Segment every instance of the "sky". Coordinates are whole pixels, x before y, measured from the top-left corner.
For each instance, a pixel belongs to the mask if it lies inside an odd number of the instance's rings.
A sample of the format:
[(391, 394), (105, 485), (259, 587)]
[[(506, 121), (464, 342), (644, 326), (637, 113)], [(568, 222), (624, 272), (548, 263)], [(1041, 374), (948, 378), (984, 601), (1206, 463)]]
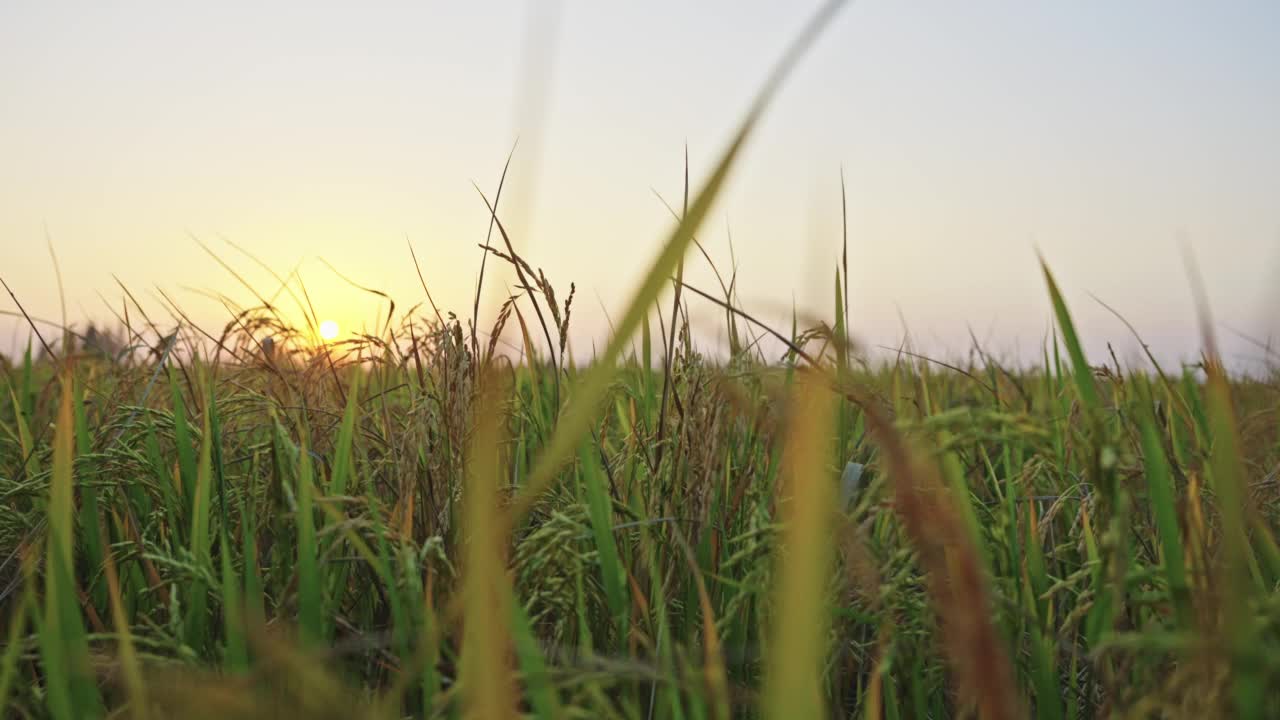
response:
[[(271, 290), (272, 277), (225, 241), (241, 245), (283, 275), (297, 268), (319, 313), (349, 330), (375, 322), (379, 301), (338, 279), (325, 260), (356, 282), (389, 292), (402, 308), (425, 300), (407, 248), (412, 243), (436, 303), (467, 318), (489, 214), (476, 186), (492, 197), (507, 154), (519, 139), (501, 209), (521, 252), (564, 292), (575, 282), (575, 348), (601, 342), (673, 223), (659, 196), (679, 205), (686, 147), (694, 186), (707, 176), (775, 60), (818, 6), (812, 2), (242, 3), (51, 3), (14, 0), (0, 4), (0, 275), (31, 314), (56, 320), (62, 311), (49, 241), (57, 256), (71, 321), (109, 321), (122, 296), (115, 277), (148, 304), (161, 289), (211, 329), (229, 318), (210, 290), (248, 305), (252, 296), (196, 242), (213, 249), (253, 284)], [(1163, 359), (1192, 359), (1201, 347), (1185, 256), (1195, 257), (1228, 361), (1252, 363), (1267, 352), (1251, 343), (1280, 334), (1280, 138), (1280, 4), (1272, 2), (896, 2), (863, 0), (843, 9), (774, 101), (699, 237), (723, 272), (735, 266), (743, 308), (786, 329), (793, 305), (802, 316), (831, 319), (834, 269), (841, 253), (841, 172), (847, 198), (852, 329), (866, 346), (898, 345), (906, 331), (922, 352), (959, 358), (975, 336), (992, 351), (1026, 360), (1038, 357), (1051, 317), (1036, 252), (1050, 262), (1094, 359), (1136, 352), (1128, 331), (1094, 297), (1121, 311)], [(696, 331), (713, 346), (721, 323), (715, 307), (689, 300)], [(0, 352), (26, 343), (27, 333), (19, 319), (0, 315)], [(509, 277), (497, 276), (479, 323), (487, 328)], [(688, 275), (695, 286), (716, 287), (705, 261), (693, 255)], [(16, 309), (0, 294), (0, 312)]]

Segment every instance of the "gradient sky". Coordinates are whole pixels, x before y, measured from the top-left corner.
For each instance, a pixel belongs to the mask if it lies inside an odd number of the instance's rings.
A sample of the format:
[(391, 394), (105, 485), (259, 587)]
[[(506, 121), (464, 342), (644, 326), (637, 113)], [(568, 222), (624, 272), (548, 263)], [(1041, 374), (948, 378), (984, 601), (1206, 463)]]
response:
[[(504, 206), (523, 253), (561, 286), (577, 281), (577, 345), (604, 336), (604, 309), (617, 313), (672, 221), (652, 190), (678, 201), (686, 142), (695, 182), (704, 177), (772, 63), (817, 5), (798, 2), (568, 2), (562, 4), (484, 3), (77, 3), (0, 3), (0, 273), (32, 313), (56, 319), (60, 303), (45, 228), (59, 256), (71, 317), (110, 319), (99, 293), (119, 305), (113, 273), (142, 297), (160, 286), (203, 322), (220, 326), (226, 311), (193, 289), (217, 290), (247, 303), (250, 296), (190, 238), (198, 236), (267, 290), (271, 279), (219, 239), (243, 244), (283, 274), (298, 265), (319, 313), (351, 328), (376, 316), (377, 304), (335, 277), (317, 257), (408, 305), (423, 299), (405, 244), (413, 242), (437, 302), (466, 315), (488, 215), (471, 182), (492, 193), (509, 147), (521, 137)], [(833, 265), (840, 252), (840, 168), (847, 180), (854, 328), (865, 343), (897, 344), (905, 321), (919, 347), (952, 356), (966, 350), (969, 328), (995, 349), (1036, 357), (1050, 318), (1035, 248), (1050, 260), (1097, 361), (1108, 339), (1125, 355), (1134, 348), (1123, 326), (1090, 298), (1090, 292), (1124, 312), (1164, 357), (1187, 358), (1200, 347), (1181, 247), (1197, 256), (1225, 350), (1237, 361), (1262, 354), (1232, 331), (1264, 339), (1278, 332), (1280, 292), (1280, 4), (1223, 2), (1029, 3), (863, 1), (846, 8), (775, 101), (701, 238), (726, 269), (731, 231), (745, 308), (773, 320), (787, 317), (793, 300), (804, 310), (829, 316)], [(0, 350), (26, 341), (18, 321), (0, 317)], [(703, 332), (714, 337), (718, 315), (694, 300), (690, 311)], [(714, 286), (698, 258), (690, 266), (695, 285)]]

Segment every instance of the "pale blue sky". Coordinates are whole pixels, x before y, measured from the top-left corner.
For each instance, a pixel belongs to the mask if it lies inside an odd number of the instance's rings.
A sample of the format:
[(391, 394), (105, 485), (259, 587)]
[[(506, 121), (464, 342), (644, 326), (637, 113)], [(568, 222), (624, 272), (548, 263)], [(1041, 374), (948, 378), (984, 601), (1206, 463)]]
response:
[[(73, 316), (110, 317), (94, 291), (116, 298), (111, 272), (139, 291), (158, 284), (213, 326), (226, 318), (219, 306), (181, 287), (209, 288), (248, 298), (188, 237), (188, 231), (217, 247), (221, 234), (249, 247), (282, 272), (300, 265), (319, 312), (349, 327), (374, 317), (374, 305), (338, 281), (315, 258), (322, 256), (359, 281), (387, 289), (405, 306), (422, 298), (404, 243), (414, 242), (438, 302), (463, 313), (469, 299), (487, 214), (470, 181), (492, 192), (509, 146), (521, 134), (509, 195), (511, 221), (530, 260), (561, 285), (578, 282), (579, 346), (605, 328), (601, 304), (616, 313), (671, 221), (650, 188), (677, 199), (684, 143), (688, 142), (695, 180), (704, 176), (766, 72), (817, 3), (705, 2), (592, 3), (565, 1), (552, 35), (534, 33), (536, 48), (554, 41), (547, 92), (522, 93), (539, 74), (526, 50), (533, 5), (518, 3), (429, 4), (245, 3), (179, 7), (177, 3), (3, 3), (0, 13), (0, 273), (34, 313), (56, 318), (58, 298), (44, 239), (46, 223), (60, 257)], [(719, 261), (730, 262), (726, 228), (732, 229), (743, 299), (749, 311), (784, 318), (792, 302), (826, 314), (840, 233), (839, 171), (848, 178), (854, 329), (869, 343), (896, 343), (902, 313), (922, 347), (955, 353), (967, 346), (967, 324), (996, 347), (1035, 353), (1049, 317), (1035, 255), (1038, 246), (1054, 267), (1093, 351), (1131, 347), (1125, 329), (1088, 297), (1090, 291), (1122, 310), (1166, 357), (1191, 356), (1199, 346), (1179, 237), (1197, 254), (1218, 321), (1260, 337), (1276, 332), (1280, 243), (1280, 5), (1272, 2), (910, 3), (865, 0), (845, 9), (776, 100), (702, 238)], [(717, 314), (694, 303), (693, 317), (714, 336)], [(1229, 352), (1252, 353), (1247, 344), (1220, 329)], [(0, 346), (10, 347), (17, 328), (0, 318)], [(249, 278), (270, 284), (248, 261), (235, 260)], [(714, 283), (696, 259), (692, 275), (702, 286)]]

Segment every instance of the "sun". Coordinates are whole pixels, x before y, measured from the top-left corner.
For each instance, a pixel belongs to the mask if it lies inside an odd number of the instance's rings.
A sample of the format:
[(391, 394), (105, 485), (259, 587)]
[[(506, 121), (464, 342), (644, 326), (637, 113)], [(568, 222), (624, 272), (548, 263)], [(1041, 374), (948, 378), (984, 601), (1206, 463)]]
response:
[(323, 320), (319, 326), (319, 333), (322, 339), (326, 341), (332, 341), (338, 337), (340, 330), (339, 326), (334, 320)]

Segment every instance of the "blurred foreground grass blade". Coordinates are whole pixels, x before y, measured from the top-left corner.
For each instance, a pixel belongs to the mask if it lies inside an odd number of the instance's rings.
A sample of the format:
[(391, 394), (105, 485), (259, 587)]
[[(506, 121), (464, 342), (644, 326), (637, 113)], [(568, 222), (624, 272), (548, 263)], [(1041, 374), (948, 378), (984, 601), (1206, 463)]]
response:
[(740, 152), (773, 96), (800, 59), (843, 4), (843, 0), (829, 0), (818, 11), (774, 68), (729, 145), (721, 155), (710, 177), (701, 188), (641, 280), (640, 286), (632, 296), (605, 349), (575, 386), (573, 395), (562, 414), (546, 447), (540, 455), (512, 510), (513, 517), (517, 518), (529, 510), (537, 497), (550, 485), (561, 465), (572, 453), (591, 424), (614, 376), (616, 361), (629, 345), (631, 336), (643, 322), (648, 310), (684, 256), (700, 226), (708, 214)]
[(901, 520), (926, 572), (931, 600), (941, 622), (943, 646), (957, 682), (961, 701), (975, 704), (981, 717), (993, 720), (1005, 720), (1024, 716), (1005, 642), (993, 625), (991, 598), (981, 560), (961, 514), (940, 477), (936, 463), (911, 450), (885, 413), (875, 403), (864, 403), (869, 428), (884, 453), (894, 492), (894, 508)]
[(1231, 694), (1236, 717), (1249, 719), (1267, 716), (1268, 682), (1267, 664), (1272, 654), (1263, 643), (1264, 633), (1255, 609), (1255, 596), (1274, 591), (1274, 582), (1264, 577), (1250, 543), (1249, 531), (1252, 525), (1265, 552), (1274, 548), (1274, 540), (1265, 524), (1254, 522), (1257, 516), (1252, 501), (1243, 441), (1239, 432), (1237, 414), (1225, 368), (1217, 347), (1207, 296), (1195, 262), (1188, 256), (1188, 269), (1201, 327), (1204, 363), (1204, 417), (1209, 443), (1209, 472), (1216, 495), (1221, 528), (1220, 532), (1222, 588), (1220, 601), (1230, 665)]
[(45, 616), (39, 633), (46, 680), (46, 701), (52, 715), (60, 720), (100, 717), (104, 709), (94, 676), (73, 573), (73, 462), (74, 422), (72, 409), (73, 383), (69, 372), (64, 372), (61, 383), (61, 400), (54, 433), (53, 462), (48, 510), (48, 550), (46, 558)]
[(464, 492), (465, 540), (463, 576), (463, 635), (460, 675), (463, 717), (496, 720), (515, 716), (516, 709), (510, 664), (509, 612), (503, 607), (510, 599), (504, 550), (507, 539), (499, 515), (498, 487), (501, 480), (502, 437), (500, 428), (504, 413), (498, 388), (500, 377), (491, 373), (479, 379), (481, 386), (476, 415), (476, 425), (466, 456), (466, 475)]
[(1261, 718), (1267, 686), (1262, 666), (1265, 649), (1260, 643), (1250, 602), (1255, 593), (1255, 585), (1250, 576), (1250, 568), (1255, 562), (1247, 535), (1249, 517), (1247, 477), (1243, 462), (1243, 452), (1236, 426), (1235, 414), (1224, 370), (1212, 356), (1206, 366), (1206, 413), (1212, 435), (1211, 464), (1221, 518), (1225, 588), (1223, 593), (1226, 628), (1232, 655), (1232, 685), (1236, 716), (1242, 718)]
[(775, 603), (771, 619), (769, 664), (764, 695), (766, 718), (824, 717), (823, 669), (826, 652), (826, 630), (828, 625), (827, 588), (831, 561), (830, 528), (836, 488), (828, 464), (833, 415), (836, 406), (830, 389), (810, 372), (800, 372), (795, 381), (782, 461), (783, 467), (778, 501), (784, 524), (783, 537), (775, 562)]

